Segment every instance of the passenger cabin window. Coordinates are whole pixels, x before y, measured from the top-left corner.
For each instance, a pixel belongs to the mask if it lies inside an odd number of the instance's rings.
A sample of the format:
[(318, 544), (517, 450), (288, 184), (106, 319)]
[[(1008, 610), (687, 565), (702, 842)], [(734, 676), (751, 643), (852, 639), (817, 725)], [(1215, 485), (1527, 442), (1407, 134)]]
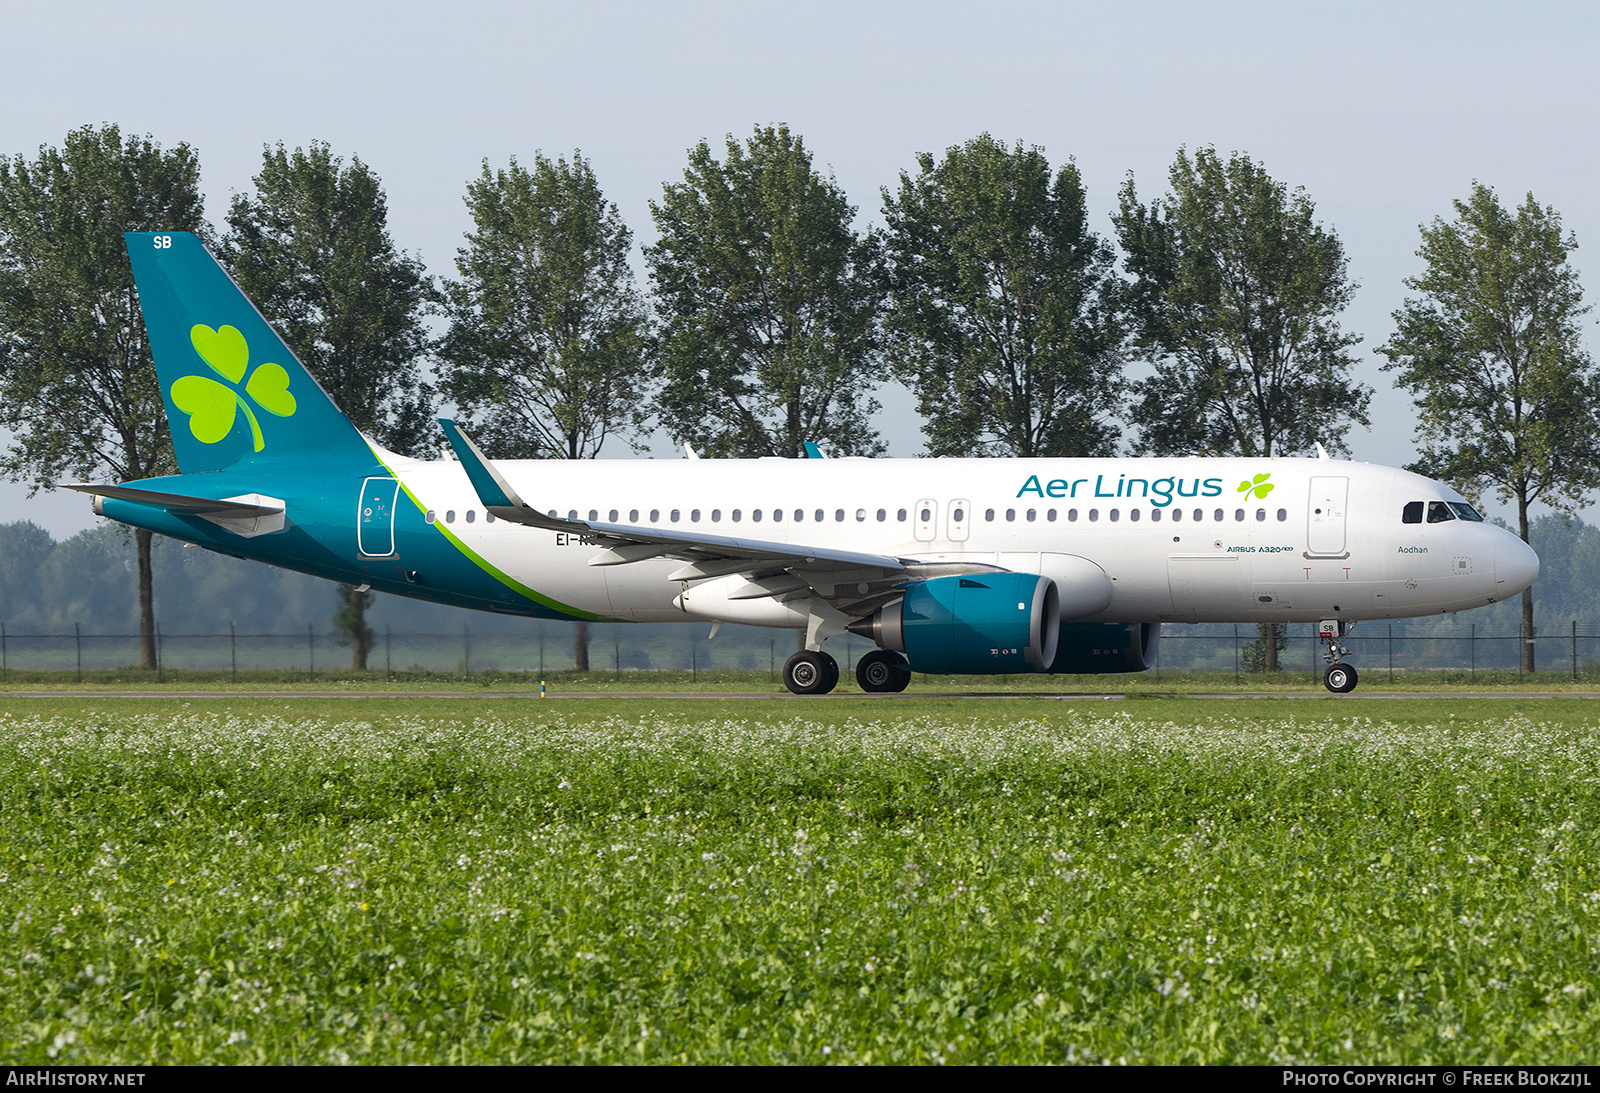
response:
[(473, 523), (475, 519), (475, 510), (467, 510), (465, 514), (465, 519), (467, 523)]
[(425, 513), (425, 523), (430, 524), (435, 523), (436, 517), (435, 511), (430, 509)]
[(456, 514), (455, 515), (455, 510), (447, 510), (445, 516), (446, 523), (454, 523)]

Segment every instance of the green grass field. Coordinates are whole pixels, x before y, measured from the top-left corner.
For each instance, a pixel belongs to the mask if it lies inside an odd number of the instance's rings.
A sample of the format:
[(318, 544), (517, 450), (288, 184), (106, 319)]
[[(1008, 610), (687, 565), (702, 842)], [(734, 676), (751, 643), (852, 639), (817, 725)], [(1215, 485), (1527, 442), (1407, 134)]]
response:
[(13, 1063), (939, 1062), (1542, 1063), (1589, 1061), (1600, 1038), (1600, 708), (1579, 699), (1405, 701), (1132, 699), (1118, 704), (932, 697), (910, 700), (747, 701), (299, 700), (257, 696), (199, 700), (7, 699), (0, 710), (1, 1055)]

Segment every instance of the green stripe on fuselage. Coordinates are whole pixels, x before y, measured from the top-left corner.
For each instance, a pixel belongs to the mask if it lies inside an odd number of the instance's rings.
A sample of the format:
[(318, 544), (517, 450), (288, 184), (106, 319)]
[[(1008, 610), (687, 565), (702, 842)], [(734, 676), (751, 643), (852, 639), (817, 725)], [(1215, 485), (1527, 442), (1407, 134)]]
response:
[[(436, 520), (431, 526), (436, 530), (462, 554), (486, 573), (507, 587), (538, 604), (575, 620), (590, 621), (625, 621), (582, 610), (554, 599), (520, 582), (485, 559)], [(416, 496), (401, 476), (379, 456), (379, 460), (390, 474), (396, 478), (405, 494), (425, 517), (428, 509)]]

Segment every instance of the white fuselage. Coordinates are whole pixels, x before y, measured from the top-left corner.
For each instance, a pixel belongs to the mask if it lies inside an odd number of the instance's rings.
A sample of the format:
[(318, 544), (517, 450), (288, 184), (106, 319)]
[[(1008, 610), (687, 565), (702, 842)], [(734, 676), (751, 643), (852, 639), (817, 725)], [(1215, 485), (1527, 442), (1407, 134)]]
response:
[[(1539, 572), (1537, 556), (1515, 536), (1494, 524), (1465, 520), (1403, 523), (1407, 503), (1463, 500), (1453, 489), (1402, 470), (1345, 461), (1298, 459), (904, 460), (905, 459), (502, 461), (495, 466), (531, 506), (561, 517), (878, 554), (926, 562), (976, 563), (1057, 577), (1064, 603), (1084, 603), (1076, 617), (1091, 621), (1251, 622), (1379, 619), (1451, 612), (1492, 603), (1523, 591)], [(683, 564), (663, 557), (619, 565), (590, 565), (600, 548), (580, 537), (489, 519), (459, 463), (398, 460), (391, 464), (409, 491), (463, 544), (515, 579), (566, 604), (607, 617), (644, 622), (686, 620), (680, 583), (666, 579)], [(1109, 596), (1070, 597), (1071, 585), (1096, 566), (1109, 581)], [(734, 621), (789, 627), (797, 623), (773, 603), (770, 617), (729, 616)]]

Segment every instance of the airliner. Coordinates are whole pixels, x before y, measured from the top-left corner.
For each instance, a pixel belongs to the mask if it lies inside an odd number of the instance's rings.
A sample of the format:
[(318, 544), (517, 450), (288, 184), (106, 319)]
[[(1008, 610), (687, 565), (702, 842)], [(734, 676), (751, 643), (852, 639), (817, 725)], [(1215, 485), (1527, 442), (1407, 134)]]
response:
[(902, 692), (914, 673), (1140, 673), (1153, 665), (1162, 623), (1318, 623), (1326, 688), (1342, 694), (1359, 679), (1342, 639), (1356, 622), (1469, 610), (1520, 593), (1538, 576), (1539, 558), (1518, 537), (1487, 521), (1453, 488), (1399, 469), (1319, 458), (898, 459), (495, 461), (451, 420), (439, 422), (456, 459), (414, 460), (385, 450), (355, 429), (195, 235), (169, 232), (125, 235), (181, 474), (121, 484), (70, 484), (93, 495), (97, 514), (206, 548), (388, 593), (486, 611), (550, 619), (740, 624), (796, 630), (804, 636), (783, 677), (794, 694), (831, 692), (840, 670), (822, 643), (850, 632), (878, 646), (859, 660), (856, 678), (864, 692)]

